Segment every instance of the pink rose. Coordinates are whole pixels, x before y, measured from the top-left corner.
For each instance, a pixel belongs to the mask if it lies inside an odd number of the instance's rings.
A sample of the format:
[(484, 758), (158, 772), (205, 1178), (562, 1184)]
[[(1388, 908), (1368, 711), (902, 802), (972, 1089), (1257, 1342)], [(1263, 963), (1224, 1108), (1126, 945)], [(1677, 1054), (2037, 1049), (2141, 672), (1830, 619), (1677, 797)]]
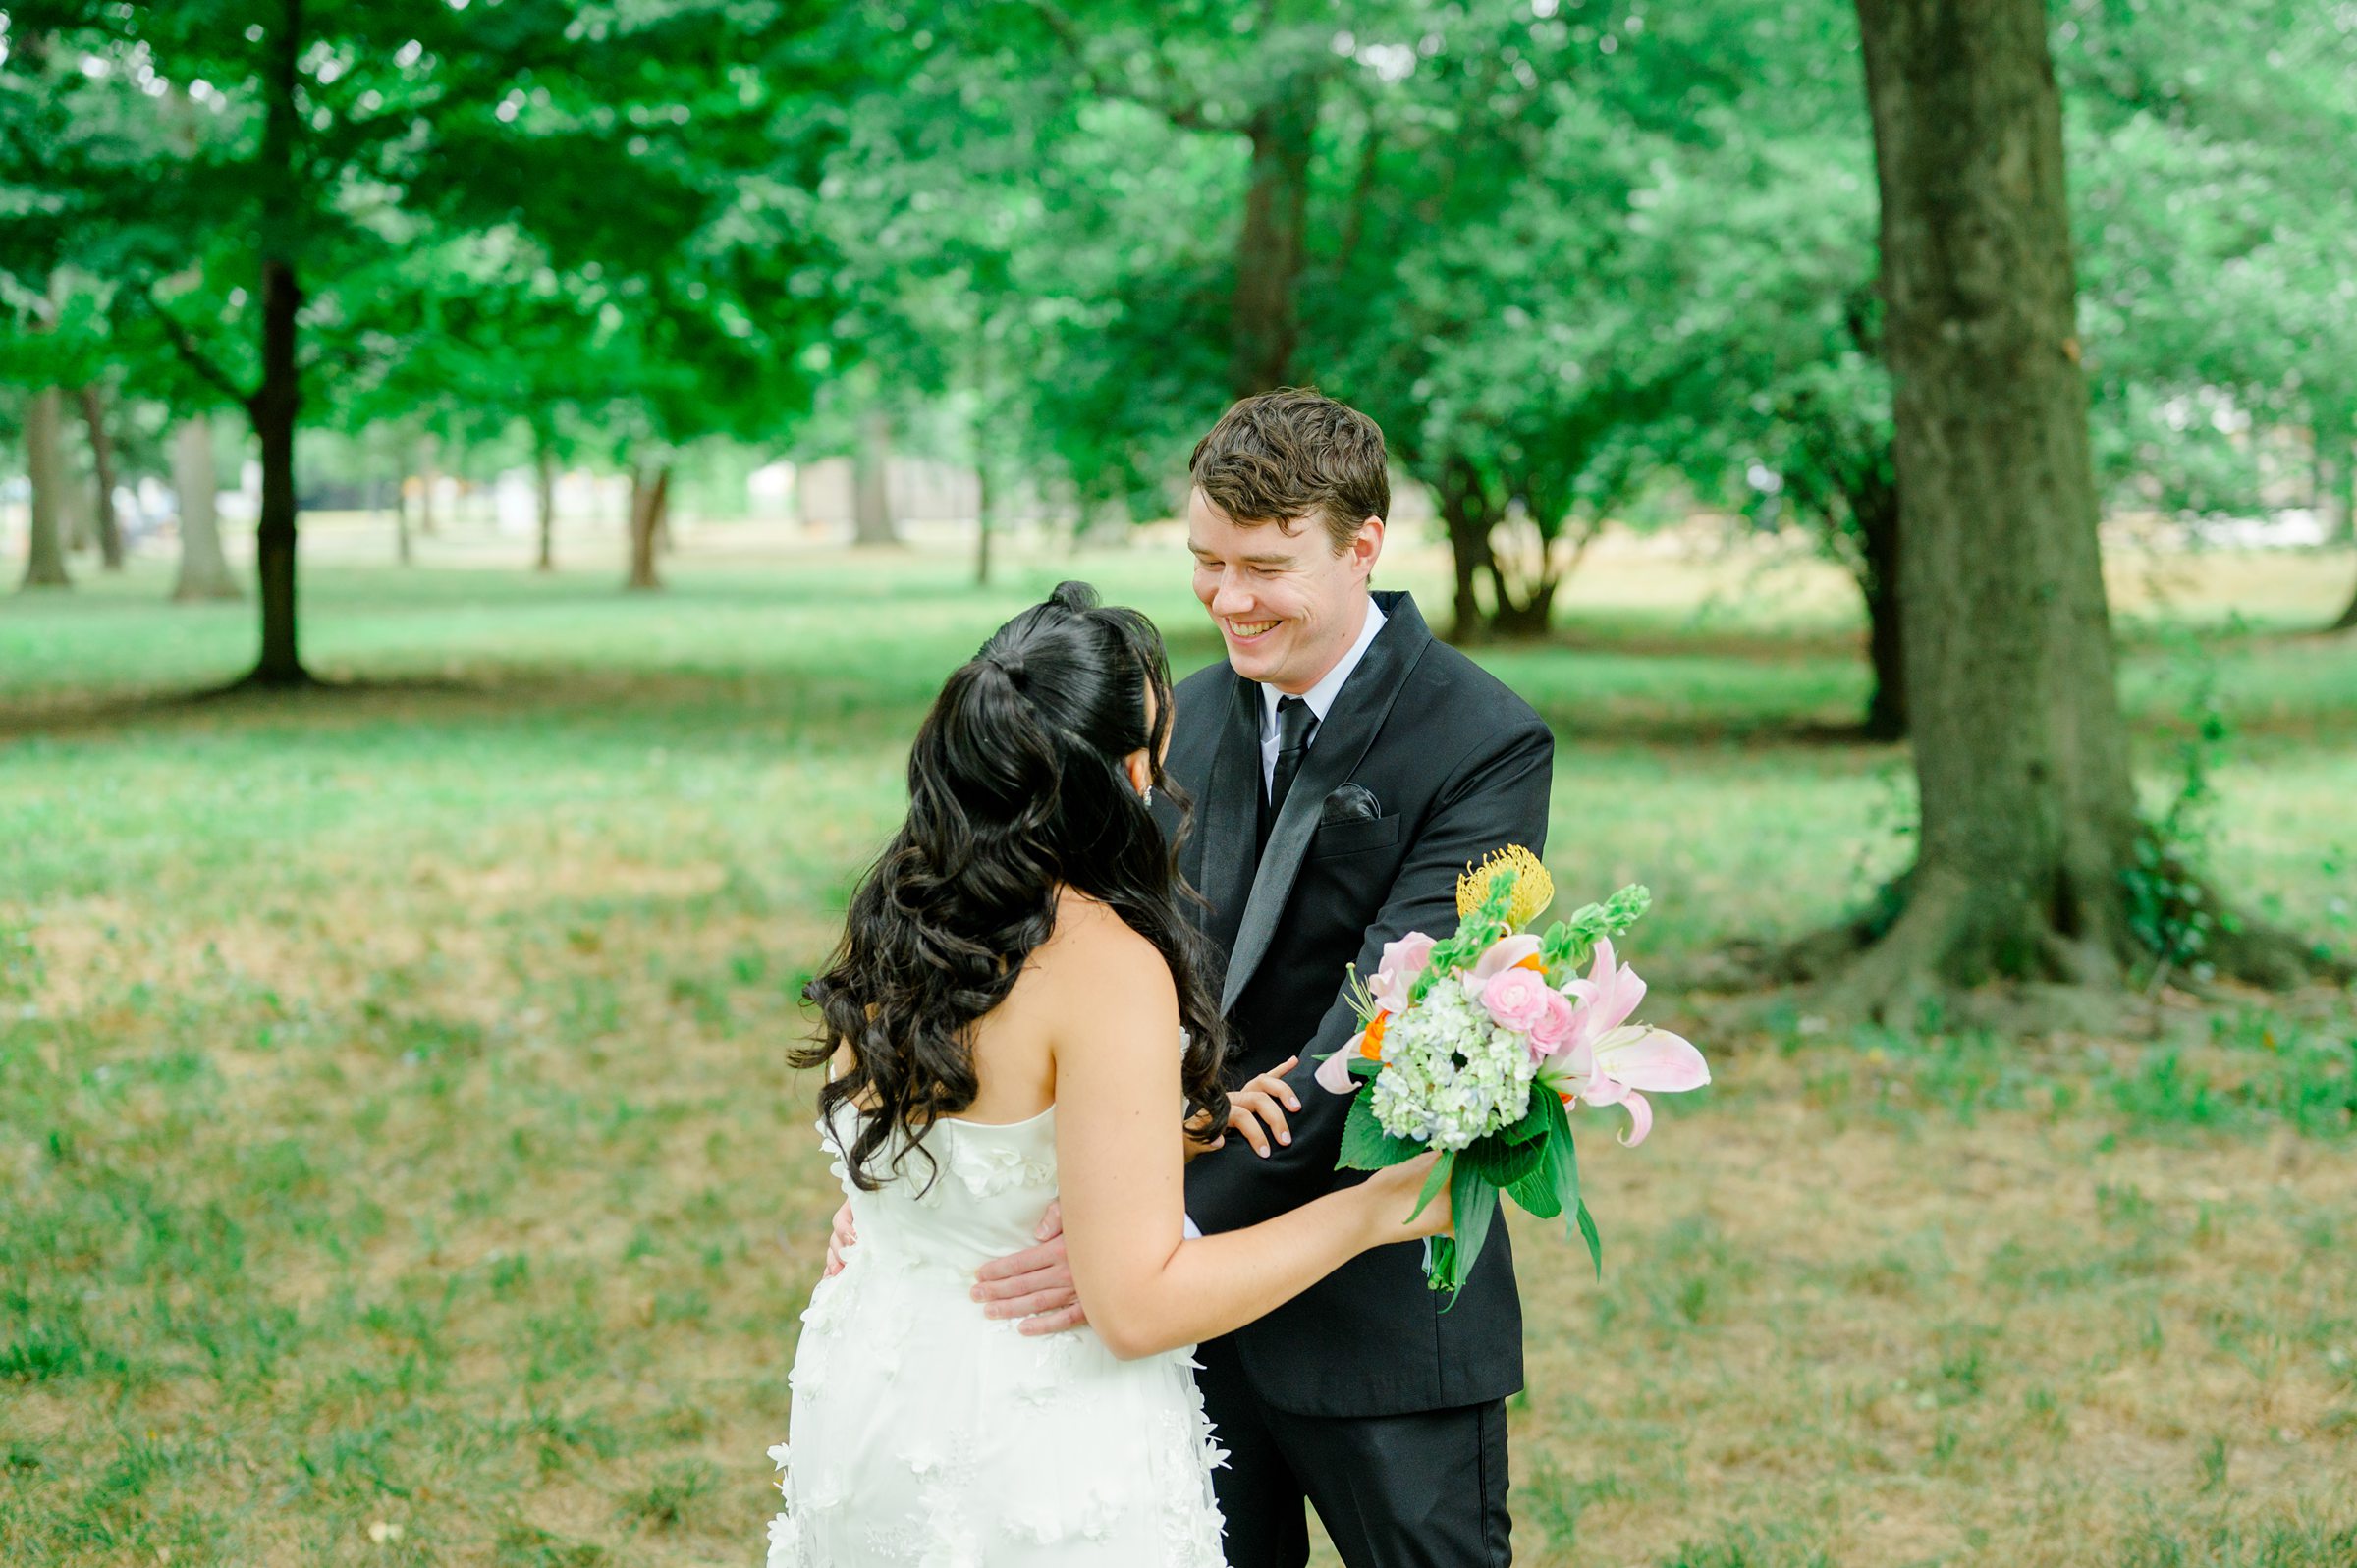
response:
[(1550, 1000), (1561, 1002), (1562, 999), (1548, 985), (1543, 975), (1530, 969), (1508, 968), (1488, 979), (1478, 998), (1492, 1018), (1501, 1026), (1527, 1035), (1550, 1018)]
[(1380, 968), (1369, 986), (1370, 995), (1382, 1010), (1397, 1014), (1407, 1009), (1411, 988), (1428, 966), (1437, 939), (1419, 932), (1412, 932), (1385, 946)]
[(1568, 999), (1558, 990), (1550, 989), (1547, 994), (1544, 1017), (1527, 1032), (1533, 1054), (1542, 1056), (1554, 1054), (1567, 1045), (1575, 1037), (1578, 1015)]

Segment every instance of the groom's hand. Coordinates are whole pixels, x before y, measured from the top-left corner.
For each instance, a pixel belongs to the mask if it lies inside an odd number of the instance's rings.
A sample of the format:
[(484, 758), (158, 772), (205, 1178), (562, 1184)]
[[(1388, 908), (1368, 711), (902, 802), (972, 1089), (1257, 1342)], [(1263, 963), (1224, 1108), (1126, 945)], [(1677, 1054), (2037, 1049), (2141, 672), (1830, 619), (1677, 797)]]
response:
[(842, 1271), (847, 1261), (846, 1254), (856, 1242), (851, 1206), (848, 1200), (838, 1211), (833, 1220), (828, 1243), (824, 1277), (831, 1277)]
[(978, 1270), (971, 1297), (984, 1305), (986, 1316), (995, 1319), (1021, 1319), (1017, 1331), (1034, 1336), (1067, 1330), (1086, 1323), (1072, 1279), (1063, 1237), (1060, 1201), (1051, 1203), (1038, 1228), (1039, 1245), (993, 1261)]

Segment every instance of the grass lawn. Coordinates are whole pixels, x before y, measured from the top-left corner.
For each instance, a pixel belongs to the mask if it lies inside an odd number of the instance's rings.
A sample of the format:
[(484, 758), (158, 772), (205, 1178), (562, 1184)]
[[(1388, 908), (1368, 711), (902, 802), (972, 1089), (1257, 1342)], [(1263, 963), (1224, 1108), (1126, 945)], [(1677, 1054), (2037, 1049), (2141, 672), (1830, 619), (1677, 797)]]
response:
[[(1071, 573), (1157, 615), (1183, 669), (1217, 655), (1172, 551), (1011, 560), (1000, 588), (978, 595), (954, 559), (685, 557), (664, 594), (625, 598), (610, 574), (322, 567), (306, 576), (306, 653), (350, 690), (184, 701), (250, 659), (252, 606), (171, 607), (161, 568), (0, 610), (0, 1564), (626, 1564), (757, 1562), (796, 1325), (835, 1200), (784, 1047), (806, 1027), (794, 996), (832, 940), (847, 888), (898, 817), (906, 738), (940, 677), (1007, 614)], [(1865, 690), (1847, 600), (1821, 570), (1629, 552), (1583, 568), (1555, 644), (1484, 655), (1551, 717), (1561, 740), (1550, 867), (1574, 896), (1642, 879), (1658, 897), (1636, 948), (1664, 1022), (1689, 1025), (1715, 1053), (1718, 1086), (1672, 1104), (1641, 1152), (1591, 1133), (1585, 1170), (1608, 1269), (1522, 1219), (1532, 1381), (1513, 1407), (1516, 1541), (1524, 1562), (1707, 1568), (1953, 1563), (2347, 1568), (2357, 1551), (2357, 1024), (2341, 996), (2162, 998), (2128, 1037), (1836, 1031), (1801, 1010), (1702, 997), (1679, 979), (1729, 940), (1796, 935), (1838, 914), (1907, 857), (1905, 754), (1841, 736)], [(2253, 906), (2349, 948), (2357, 789), (2357, 640), (2296, 636), (2336, 601), (2346, 563), (2286, 555), (2118, 563), (2127, 697), (2155, 800), (2171, 792), (2190, 692), (2214, 682), (2234, 730), (2220, 766), (2220, 879)], [(1415, 555), (1395, 575), (1443, 610), (1438, 563)]]

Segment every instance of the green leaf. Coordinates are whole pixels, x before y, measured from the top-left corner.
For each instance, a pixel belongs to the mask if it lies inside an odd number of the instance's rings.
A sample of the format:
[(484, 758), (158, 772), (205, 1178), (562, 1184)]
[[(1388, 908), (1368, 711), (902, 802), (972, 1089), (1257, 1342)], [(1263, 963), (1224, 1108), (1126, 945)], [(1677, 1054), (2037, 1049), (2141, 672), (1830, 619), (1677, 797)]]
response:
[(1544, 1136), (1548, 1127), (1544, 1114), (1538, 1104), (1540, 1098), (1550, 1093), (1542, 1086), (1533, 1086), (1531, 1107), (1521, 1119), (1495, 1135), (1509, 1144), (1520, 1144), (1534, 1141)]
[(1542, 1145), (1530, 1141), (1512, 1142), (1502, 1132), (1478, 1139), (1463, 1151), (1462, 1157), (1493, 1185), (1502, 1188), (1509, 1186), (1540, 1165), (1545, 1158)]
[(1381, 1169), (1406, 1162), (1426, 1152), (1426, 1146), (1411, 1140), (1396, 1138), (1384, 1131), (1373, 1113), (1368, 1093), (1360, 1093), (1353, 1097), (1343, 1133), (1338, 1168), (1367, 1170)]
[(1499, 1190), (1461, 1158), (1454, 1165), (1450, 1181), (1454, 1238), (1449, 1264), (1448, 1286), (1453, 1303), (1454, 1292), (1462, 1287), (1476, 1262), (1498, 1210)]
[(1543, 1161), (1506, 1188), (1506, 1192), (1521, 1207), (1539, 1218), (1554, 1218), (1563, 1212), (1557, 1194), (1549, 1167)]
[[(1541, 1100), (1540, 1114), (1546, 1118), (1547, 1135), (1542, 1146), (1547, 1181), (1555, 1202), (1549, 1216), (1576, 1211), (1584, 1214), (1573, 1137), (1564, 1106), (1557, 1095), (1541, 1088), (1537, 1093)], [(1567, 1220), (1566, 1234), (1571, 1226)]]
[(1410, 1221), (1417, 1217), (1450, 1181), (1456, 1160), (1455, 1154), (1444, 1154), (1435, 1163), (1428, 1175), (1414, 1208), (1408, 1217)]
[(1576, 1205), (1577, 1226), (1589, 1249), (1599, 1282), (1602, 1276), (1601, 1250), (1600, 1236), (1592, 1217), (1583, 1201)]

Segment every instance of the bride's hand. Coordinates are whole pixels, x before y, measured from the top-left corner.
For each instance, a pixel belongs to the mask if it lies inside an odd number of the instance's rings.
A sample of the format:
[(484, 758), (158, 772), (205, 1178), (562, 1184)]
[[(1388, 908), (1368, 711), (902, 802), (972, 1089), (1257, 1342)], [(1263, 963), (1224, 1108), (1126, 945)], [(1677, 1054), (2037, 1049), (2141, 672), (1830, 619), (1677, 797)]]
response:
[(1291, 1139), (1286, 1111), (1299, 1112), (1301, 1101), (1284, 1077), (1300, 1061), (1297, 1054), (1253, 1078), (1230, 1096), (1229, 1129), (1240, 1135), (1259, 1157), (1265, 1159), (1271, 1154), (1270, 1139), (1273, 1134), (1277, 1144), (1289, 1146)]
[(1430, 1152), (1405, 1162), (1377, 1171), (1356, 1189), (1366, 1200), (1370, 1231), (1380, 1243), (1417, 1240), (1453, 1231), (1453, 1220), (1452, 1199), (1446, 1185), (1412, 1220), (1408, 1218), (1440, 1155)]

